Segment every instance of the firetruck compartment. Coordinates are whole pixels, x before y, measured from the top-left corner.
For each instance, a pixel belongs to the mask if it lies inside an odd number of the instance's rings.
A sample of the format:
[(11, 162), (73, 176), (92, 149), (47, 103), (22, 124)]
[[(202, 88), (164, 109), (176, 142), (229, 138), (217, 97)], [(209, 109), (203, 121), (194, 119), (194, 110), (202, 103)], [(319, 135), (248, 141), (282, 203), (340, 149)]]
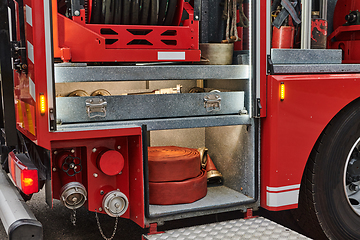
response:
[(149, 221), (154, 221), (171, 219), (175, 219), (186, 214), (190, 216), (202, 215), (209, 212), (213, 213), (221, 211), (225, 208), (233, 210), (241, 209), (243, 204), (250, 204), (256, 202), (256, 174), (258, 165), (254, 160), (254, 145), (255, 141), (253, 132), (254, 130), (248, 125), (241, 125), (237, 126), (232, 126), (199, 128), (170, 130), (150, 131), (150, 146), (177, 146), (193, 148), (197, 148), (206, 146), (209, 150), (209, 154), (217, 169), (223, 175), (224, 180), (222, 185), (216, 184), (212, 185), (208, 183), (208, 191), (205, 197), (195, 202), (187, 204), (165, 205), (149, 205)]
[[(248, 89), (249, 65), (209, 66), (174, 66), (119, 66), (113, 67), (60, 64), (56, 64), (55, 69), (56, 107), (57, 122), (62, 124), (73, 123), (99, 122), (125, 120), (155, 119), (225, 115), (234, 116), (246, 115), (248, 108), (245, 103), (245, 93)], [(80, 89), (90, 94), (100, 88), (108, 91), (112, 96), (63, 97), (74, 91)], [(174, 94), (152, 94), (156, 90), (169, 89), (174, 89)], [(198, 92), (190, 90), (199, 86), (202, 90)]]

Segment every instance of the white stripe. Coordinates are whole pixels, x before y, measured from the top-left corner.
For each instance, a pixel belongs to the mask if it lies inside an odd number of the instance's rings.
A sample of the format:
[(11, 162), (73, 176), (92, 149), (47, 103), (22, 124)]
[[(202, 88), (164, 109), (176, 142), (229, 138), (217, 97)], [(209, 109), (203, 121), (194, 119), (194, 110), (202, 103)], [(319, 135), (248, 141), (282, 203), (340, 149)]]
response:
[(265, 188), (269, 191), (276, 192), (288, 190), (291, 190), (300, 188), (300, 184), (295, 184), (297, 185), (293, 185), (278, 187), (270, 187), (268, 186)]
[(299, 190), (293, 190), (295, 191), (290, 191), (278, 193), (273, 193), (267, 192), (267, 206), (272, 207), (277, 207), (286, 206), (299, 203), (298, 202)]
[(36, 96), (35, 89), (35, 85), (31, 78), (29, 76), (29, 90), (30, 94), (36, 103)]
[(28, 41), (27, 42), (28, 57), (31, 62), (34, 63), (34, 49), (32, 44)]
[(27, 5), (26, 6), (26, 21), (31, 27), (32, 25), (32, 8)]
[(44, 17), (45, 39), (45, 46), (46, 62), (46, 66), (47, 88), (47, 94), (48, 108), (54, 108), (53, 97), (53, 63), (52, 58), (53, 60), (52, 51), (52, 37), (51, 26), (52, 22), (51, 15), (50, 16), (51, 10), (50, 1), (48, 0), (44, 0)]
[[(12, 15), (10, 7), (8, 7), (8, 13), (9, 29), (9, 33), (10, 41), (13, 41), (12, 23)], [(14, 64), (13, 60), (14, 61), (13, 57), (11, 57), (11, 65), (13, 70), (14, 68)]]
[(9, 33), (10, 41), (14, 40), (13, 39), (12, 26), (12, 15), (10, 7), (8, 7), (8, 13), (9, 29)]
[(158, 60), (185, 60), (185, 52), (158, 52)]

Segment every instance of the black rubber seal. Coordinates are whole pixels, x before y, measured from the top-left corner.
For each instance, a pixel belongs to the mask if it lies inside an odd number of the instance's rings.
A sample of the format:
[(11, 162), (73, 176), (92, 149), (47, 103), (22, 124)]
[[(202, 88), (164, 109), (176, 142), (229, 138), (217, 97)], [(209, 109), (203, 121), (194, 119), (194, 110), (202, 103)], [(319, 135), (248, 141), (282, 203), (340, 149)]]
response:
[(9, 226), (8, 233), (9, 240), (30, 239), (34, 239), (38, 240), (43, 239), (43, 229), (42, 224), (38, 221), (34, 219), (21, 219), (16, 221)]

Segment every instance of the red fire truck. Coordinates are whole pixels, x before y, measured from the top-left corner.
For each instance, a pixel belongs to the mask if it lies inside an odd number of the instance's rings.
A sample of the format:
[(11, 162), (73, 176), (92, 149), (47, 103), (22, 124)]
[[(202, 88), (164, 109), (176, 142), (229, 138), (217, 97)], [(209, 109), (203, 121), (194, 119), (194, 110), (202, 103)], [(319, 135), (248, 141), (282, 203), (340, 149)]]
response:
[(359, 239), (360, 209), (360, 59), (359, 55), (360, 3), (354, 0), (275, 0), (271, 1), (249, 0), (118, 0), (0, 0), (0, 37), (2, 116), (0, 199), (0, 217), (10, 239), (42, 239), (42, 227), (24, 202), (44, 187), (46, 194), (45, 201), (51, 207), (55, 198), (75, 214), (78, 208), (85, 207), (91, 212), (129, 219), (153, 233), (158, 225), (173, 220), (240, 210), (248, 214), (261, 207), (271, 211), (293, 210), (293, 219), (316, 239)]

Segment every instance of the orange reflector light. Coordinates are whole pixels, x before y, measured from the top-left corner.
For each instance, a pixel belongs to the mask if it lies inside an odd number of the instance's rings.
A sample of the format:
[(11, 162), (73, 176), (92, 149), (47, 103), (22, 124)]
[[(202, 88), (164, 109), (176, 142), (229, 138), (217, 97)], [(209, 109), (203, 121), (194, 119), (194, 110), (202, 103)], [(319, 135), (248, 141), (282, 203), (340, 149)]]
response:
[(280, 85), (280, 100), (283, 101), (285, 97), (285, 85), (282, 81)]
[(15, 154), (11, 151), (8, 156), (10, 173), (13, 180), (17, 187), (24, 193), (28, 195), (39, 191), (38, 176), (38, 170), (31, 161), (25, 154)]
[(41, 93), (40, 96), (40, 111), (41, 115), (45, 115), (46, 109), (46, 103), (44, 94)]
[(22, 176), (22, 183), (24, 187), (28, 187), (33, 185), (34, 184), (34, 180), (32, 178), (28, 178), (24, 177), (24, 173)]

